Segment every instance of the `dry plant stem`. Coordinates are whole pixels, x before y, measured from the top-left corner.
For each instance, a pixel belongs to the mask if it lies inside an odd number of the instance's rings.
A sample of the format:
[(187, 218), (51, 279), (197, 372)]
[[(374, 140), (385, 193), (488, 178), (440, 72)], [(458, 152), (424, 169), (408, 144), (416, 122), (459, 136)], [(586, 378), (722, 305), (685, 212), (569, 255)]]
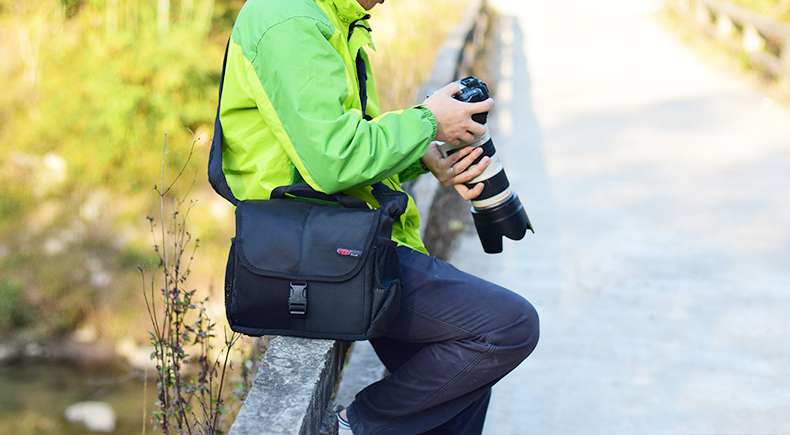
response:
[[(171, 198), (174, 187), (184, 173), (188, 160), (170, 183), (166, 184), (167, 137), (165, 136), (160, 182), (154, 189), (159, 197), (159, 219), (148, 217), (153, 248), (159, 259), (158, 272), (162, 284), (158, 293), (155, 274), (148, 280), (143, 269), (140, 270), (146, 307), (152, 328), (149, 335), (154, 351), (150, 357), (156, 362), (158, 411), (153, 415), (164, 434), (212, 434), (221, 433), (223, 406), (224, 383), (229, 369), (230, 352), (240, 338), (239, 334), (225, 332), (224, 346), (212, 361), (215, 324), (207, 314), (208, 297), (195, 301), (197, 289), (185, 289), (199, 244), (188, 230), (189, 217), (195, 205), (194, 200), (187, 203), (186, 196), (175, 200)], [(193, 142), (189, 155), (191, 157), (195, 146)], [(190, 366), (197, 369), (196, 376)], [(156, 302), (161, 297), (161, 306)]]
[(147, 399), (148, 375), (148, 368), (147, 365), (144, 369), (143, 388), (143, 400), (144, 406), (143, 404), (142, 421), (142, 435), (146, 435), (147, 429), (147, 408), (145, 402)]

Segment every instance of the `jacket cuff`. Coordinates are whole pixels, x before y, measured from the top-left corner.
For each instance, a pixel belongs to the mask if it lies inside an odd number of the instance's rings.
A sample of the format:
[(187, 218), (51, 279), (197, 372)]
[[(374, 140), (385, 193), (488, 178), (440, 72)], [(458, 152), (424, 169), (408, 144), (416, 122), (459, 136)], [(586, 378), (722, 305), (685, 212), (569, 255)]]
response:
[(433, 141), (435, 139), (438, 129), (437, 121), (432, 111), (426, 107), (422, 105), (418, 105), (413, 108), (419, 110), (422, 114), (422, 119), (426, 122), (430, 124), (431, 130), (429, 141)]
[(429, 171), (423, 164), (421, 159), (419, 159), (413, 163), (398, 174), (398, 178), (400, 183), (404, 183), (413, 180)]

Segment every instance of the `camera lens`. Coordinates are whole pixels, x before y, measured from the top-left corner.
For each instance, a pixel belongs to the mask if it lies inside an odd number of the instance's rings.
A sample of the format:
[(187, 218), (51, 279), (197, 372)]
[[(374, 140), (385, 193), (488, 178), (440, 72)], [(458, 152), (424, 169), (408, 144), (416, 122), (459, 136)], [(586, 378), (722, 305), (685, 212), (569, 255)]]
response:
[[(445, 144), (445, 154), (450, 155), (467, 146), (480, 147), (483, 151), (473, 164), (479, 163), (484, 157), (490, 157), (490, 163), (483, 173), (465, 185), (470, 188), (480, 183), (484, 184), (483, 192), (472, 201), (472, 214), (477, 232), (486, 253), (501, 253), (503, 249), (502, 237), (507, 237), (513, 240), (521, 240), (525, 235), (527, 230), (534, 231), (524, 208), (517, 195), (510, 190), (510, 184), (487, 127), (485, 134), (474, 143), (450, 148)], [(474, 77), (467, 77), (459, 82), (461, 89), (455, 98), (464, 102), (480, 102), (489, 99), (488, 85)], [(481, 113), (473, 116), (473, 120), (481, 124), (486, 124), (488, 113)]]

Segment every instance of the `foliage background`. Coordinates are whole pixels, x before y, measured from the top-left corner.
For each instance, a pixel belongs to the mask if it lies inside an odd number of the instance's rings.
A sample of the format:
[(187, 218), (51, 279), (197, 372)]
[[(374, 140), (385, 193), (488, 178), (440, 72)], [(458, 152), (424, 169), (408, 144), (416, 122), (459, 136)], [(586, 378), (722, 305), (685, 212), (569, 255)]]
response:
[[(6, 86), (0, 96), (0, 225), (0, 339), (17, 338), (36, 340), (82, 332), (92, 339), (131, 337), (143, 342), (148, 327), (135, 268), (154, 261), (145, 216), (153, 213), (156, 197), (152, 189), (160, 175), (164, 137), (169, 144), (165, 159), (166, 169), (172, 174), (186, 159), (191, 143), (196, 146), (180, 195), (188, 194), (199, 202), (192, 215), (192, 230), (202, 241), (191, 284), (209, 293), (221, 288), (224, 258), (232, 228), (232, 209), (210, 191), (204, 173), (216, 100), (216, 90), (223, 48), (242, 0), (44, 0), (32, 2), (0, 0), (0, 79)], [(378, 51), (372, 55), (384, 106), (392, 109), (413, 104), (416, 88), (430, 72), (435, 51), (459, 17), (464, 2), (401, 0), (376, 8), (372, 22)], [(223, 318), (221, 292), (212, 299), (212, 316)]]
[(782, 20), (790, 22), (790, 0), (734, 0), (734, 2), (764, 14), (782, 19)]

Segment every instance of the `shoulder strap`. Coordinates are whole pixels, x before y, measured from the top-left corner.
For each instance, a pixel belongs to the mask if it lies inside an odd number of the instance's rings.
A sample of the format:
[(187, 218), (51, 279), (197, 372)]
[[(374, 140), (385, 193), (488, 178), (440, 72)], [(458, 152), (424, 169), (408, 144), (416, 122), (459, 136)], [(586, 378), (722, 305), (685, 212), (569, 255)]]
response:
[[(222, 168), (222, 144), (223, 132), (220, 120), (220, 110), (230, 41), (229, 39), (224, 56), (222, 70), (219, 83), (219, 95), (212, 142), (210, 150), (208, 169), (208, 175), (209, 181), (213, 189), (221, 196), (235, 206), (240, 202), (231, 191)], [(366, 87), (367, 77), (364, 60), (359, 52), (356, 60), (362, 112), (365, 119), (370, 119), (365, 113), (367, 102), (367, 92)], [(392, 191), (380, 182), (373, 184), (373, 194), (377, 197), (387, 191)], [(300, 188), (312, 190), (316, 195), (324, 195), (305, 184)], [(344, 201), (339, 201), (342, 205)], [(330, 196), (334, 198), (337, 196)]]
[(220, 108), (229, 48), (230, 44), (229, 39), (224, 56), (222, 70), (219, 83), (219, 94), (217, 111), (215, 120), (213, 137), (210, 152), (208, 167), (208, 176), (210, 184), (217, 193), (234, 205), (238, 204), (239, 200), (235, 197), (230, 188), (222, 168), (222, 144), (223, 132), (220, 120)]

